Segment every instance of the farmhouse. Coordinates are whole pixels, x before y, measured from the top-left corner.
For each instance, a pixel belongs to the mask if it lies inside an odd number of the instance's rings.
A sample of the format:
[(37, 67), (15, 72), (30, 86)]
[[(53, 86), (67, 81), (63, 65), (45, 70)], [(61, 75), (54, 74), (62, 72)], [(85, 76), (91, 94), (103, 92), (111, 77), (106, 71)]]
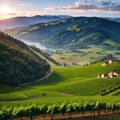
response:
[(120, 77), (120, 70), (113, 70), (109, 72), (108, 75), (109, 78), (118, 77)]
[(120, 70), (112, 70), (107, 74), (100, 74), (96, 77), (99, 78), (107, 78), (110, 77), (108, 78), (119, 77), (120, 79)]
[(111, 59), (109, 60), (108, 60), (103, 63), (102, 62), (102, 66), (106, 66), (106, 65), (114, 63), (113, 62), (113, 60)]
[(100, 74), (96, 77), (99, 78), (107, 78), (109, 76), (106, 74)]

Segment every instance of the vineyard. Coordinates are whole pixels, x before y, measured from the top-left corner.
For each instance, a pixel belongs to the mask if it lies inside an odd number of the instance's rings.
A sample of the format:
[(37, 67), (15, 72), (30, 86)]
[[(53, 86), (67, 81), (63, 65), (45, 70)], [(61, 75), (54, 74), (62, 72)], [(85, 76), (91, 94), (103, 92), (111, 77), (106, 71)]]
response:
[(98, 101), (94, 102), (95, 101), (91, 102), (87, 101), (88, 102), (84, 102), (78, 101), (80, 102), (69, 102), (71, 103), (64, 102), (61, 104), (45, 105), (47, 104), (39, 105), (33, 104), (31, 105), (18, 107), (10, 108), (5, 108), (5, 107), (0, 110), (0, 120), (17, 120), (15, 119), (25, 120), (22, 118), (29, 118), (29, 120), (33, 120), (34, 115), (35, 116), (39, 116), (39, 119), (46, 119), (46, 116), (50, 116), (48, 117), (52, 120), (54, 119), (54, 115), (57, 114), (61, 118), (56, 118), (59, 119), (64, 118), (65, 114), (69, 114), (69, 118), (67, 119), (71, 119), (72, 118), (72, 114), (81, 114), (83, 116), (86, 112), (91, 114), (97, 111), (97, 116), (99, 116), (101, 115), (101, 111), (104, 111), (105, 113), (109, 111), (112, 111), (113, 116), (116, 111), (117, 111), (118, 115), (120, 112), (120, 103), (108, 102), (102, 102)]
[[(95, 116), (100, 118), (100, 119), (96, 119), (98, 120), (120, 120), (120, 91), (119, 87), (120, 79), (118, 78), (104, 78), (106, 79), (100, 78), (96, 78), (98, 74), (107, 73), (112, 69), (116, 69), (120, 68), (120, 64), (119, 63), (115, 63), (107, 66), (103, 68), (100, 63), (98, 63), (88, 66), (81, 66), (68, 68), (62, 67), (53, 67), (52, 70), (54, 71), (52, 75), (48, 78), (46, 80), (35, 82), (37, 83), (32, 83), (26, 86), (18, 88), (12, 86), (8, 86), (0, 85), (0, 120), (48, 120), (52, 119), (57, 120), (80, 120), (76, 118), (76, 116), (82, 120), (97, 120), (93, 118)], [(92, 118), (90, 119), (83, 118), (88, 115)], [(102, 116), (104, 115), (108, 115), (105, 119), (101, 118)], [(109, 116), (113, 117), (109, 119)], [(114, 116), (115, 119), (113, 119)]]

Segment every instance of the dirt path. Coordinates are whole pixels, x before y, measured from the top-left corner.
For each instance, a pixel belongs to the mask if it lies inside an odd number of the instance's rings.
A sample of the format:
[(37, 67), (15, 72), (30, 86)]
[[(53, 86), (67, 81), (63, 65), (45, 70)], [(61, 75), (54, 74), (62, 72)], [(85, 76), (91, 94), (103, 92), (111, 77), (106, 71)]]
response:
[(26, 83), (22, 84), (16, 88), (18, 88), (23, 87), (29, 85), (29, 84), (37, 82), (42, 81), (46, 79), (50, 76), (52, 75), (53, 71), (51, 69), (48, 73), (47, 71), (47, 74), (43, 77), (37, 80)]

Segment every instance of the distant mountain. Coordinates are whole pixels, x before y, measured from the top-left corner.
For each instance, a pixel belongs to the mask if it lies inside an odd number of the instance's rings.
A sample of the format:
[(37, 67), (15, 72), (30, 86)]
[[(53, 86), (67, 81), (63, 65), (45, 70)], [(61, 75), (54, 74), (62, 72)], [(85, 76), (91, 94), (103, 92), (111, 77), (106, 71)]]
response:
[(43, 58), (39, 57), (39, 56), (36, 51), (23, 43), (23, 42), (17, 40), (1, 32), (0, 33), (0, 84), (5, 84), (9, 85), (18, 86), (25, 83), (32, 81), (35, 81), (36, 79), (41, 78), (46, 75), (46, 73), (50, 70), (50, 66)]
[(66, 29), (70, 26), (75, 25), (73, 24), (77, 24), (87, 19), (86, 17), (79, 17), (81, 18), (76, 18), (63, 20), (52, 22), (45, 23), (41, 23), (33, 25), (31, 25), (26, 27), (18, 28), (4, 31), (11, 35), (23, 41), (31, 41), (33, 42), (41, 40), (46, 38), (62, 30)]
[(0, 29), (8, 29), (20, 27), (26, 26), (39, 23), (43, 23), (55, 21), (64, 19), (72, 17), (70, 16), (63, 16), (61, 15), (57, 16), (43, 15), (45, 16), (35, 15), (37, 16), (29, 17), (18, 17), (2, 20), (0, 20)]
[(120, 24), (120, 18), (105, 18), (112, 21), (119, 22)]
[[(107, 49), (111, 49), (112, 46), (114, 48), (116, 44), (120, 44), (120, 33), (119, 35), (120, 27), (120, 23), (119, 23), (112, 21), (107, 20), (102, 18), (90, 17), (76, 17), (74, 18), (69, 18), (69, 19), (52, 22), (47, 23), (37, 24), (21, 28), (19, 28), (7, 31), (6, 32), (13, 36), (22, 40), (27, 40), (35, 42), (38, 41), (43, 45), (49, 48), (56, 49), (74, 50), (84, 48), (90, 47), (92, 45), (99, 46), (103, 47)], [(113, 42), (115, 44), (110, 44)]]

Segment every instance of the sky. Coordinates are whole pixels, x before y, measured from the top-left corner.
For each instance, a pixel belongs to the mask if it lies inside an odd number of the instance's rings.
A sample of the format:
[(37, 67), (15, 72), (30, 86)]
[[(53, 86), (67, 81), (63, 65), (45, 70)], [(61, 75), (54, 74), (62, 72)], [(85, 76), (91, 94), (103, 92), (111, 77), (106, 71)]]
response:
[(120, 17), (120, 0), (0, 0), (0, 19), (4, 19), (12, 17), (21, 16), (26, 16), (43, 15), (63, 15), (80, 16), (87, 16), (108, 17)]

